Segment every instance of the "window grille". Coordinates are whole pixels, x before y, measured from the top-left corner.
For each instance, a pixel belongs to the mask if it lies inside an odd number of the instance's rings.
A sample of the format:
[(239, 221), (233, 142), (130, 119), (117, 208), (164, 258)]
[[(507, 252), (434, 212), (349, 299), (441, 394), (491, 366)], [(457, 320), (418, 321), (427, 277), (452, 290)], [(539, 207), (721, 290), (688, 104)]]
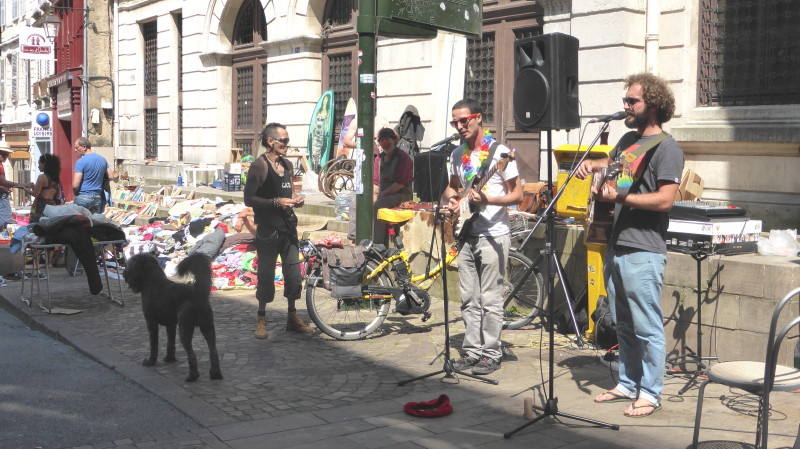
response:
[(182, 14), (177, 14), (175, 18), (177, 34), (177, 57), (178, 79), (178, 91), (181, 92), (183, 91), (183, 63), (182, 59), (183, 51), (183, 43), (182, 20)]
[(330, 25), (334, 27), (349, 25), (351, 23), (354, 11), (357, 9), (356, 0), (332, 0), (328, 3), (333, 3), (330, 7), (328, 19), (330, 21)]
[(736, 106), (792, 104), (800, 104), (800, 84), (796, 83), (800, 75), (800, 32), (795, 22), (800, 18), (800, 3), (796, 0), (772, 0), (768, 2), (746, 2), (727, 0), (701, 0), (700, 5), (698, 100), (701, 105)]
[(241, 129), (252, 128), (253, 124), (253, 70), (252, 66), (246, 66), (237, 69), (237, 104), (236, 108), (237, 124), (237, 128)]
[(352, 95), (352, 78), (354, 71), (352, 65), (352, 53), (345, 53), (336, 55), (329, 56), (328, 84), (329, 89), (334, 91), (334, 123), (341, 124), (346, 106), (349, 99)]
[(467, 52), (465, 76), (465, 98), (471, 98), (479, 102), (484, 109), (484, 124), (491, 124), (494, 120), (494, 94), (495, 38), (494, 34), (484, 33), (482, 39), (467, 39)]
[(267, 118), (267, 88), (268, 84), (267, 73), (267, 64), (261, 64), (261, 118), (260, 123), (257, 124), (258, 131), (260, 132), (261, 128), (266, 124), (265, 121)]
[(181, 104), (178, 107), (178, 161), (183, 161), (183, 108)]
[(158, 138), (157, 119), (158, 113), (156, 108), (145, 109), (145, 159), (157, 159), (158, 153)]
[(263, 10), (261, 9), (260, 2), (249, 0), (244, 3), (240, 9), (237, 17), (235, 27), (234, 45), (238, 46), (256, 43), (256, 36), (259, 36), (259, 41), (266, 40), (266, 22)]
[(157, 95), (157, 29), (156, 22), (150, 22), (142, 25), (142, 32), (144, 43), (144, 83), (145, 95)]
[(242, 150), (242, 155), (253, 155), (252, 149), (253, 147), (253, 141), (251, 140), (236, 140), (236, 147), (241, 148)]

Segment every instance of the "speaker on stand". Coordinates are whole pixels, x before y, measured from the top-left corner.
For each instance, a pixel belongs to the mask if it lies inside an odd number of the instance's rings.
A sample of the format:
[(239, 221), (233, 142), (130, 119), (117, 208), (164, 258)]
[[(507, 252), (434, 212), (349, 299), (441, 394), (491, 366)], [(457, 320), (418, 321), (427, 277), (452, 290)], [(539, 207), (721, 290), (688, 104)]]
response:
[(518, 130), (527, 131), (569, 129), (580, 127), (578, 87), (578, 53), (579, 41), (575, 37), (559, 33), (553, 33), (515, 40), (515, 82), (513, 96), (513, 107), (515, 120)]
[[(552, 152), (552, 130), (580, 128), (578, 101), (578, 74), (577, 67), (579, 42), (575, 37), (559, 33), (551, 33), (515, 41), (515, 81), (513, 97), (513, 108), (517, 129), (523, 131), (547, 131), (547, 173), (548, 191), (552, 192), (553, 157)], [(560, 411), (554, 389), (555, 378), (554, 349), (555, 318), (554, 295), (555, 275), (559, 276), (573, 323), (576, 322), (570, 297), (570, 289), (556, 249), (555, 220), (555, 204), (569, 181), (569, 177), (542, 214), (547, 226), (545, 247), (535, 259), (533, 266), (544, 260), (545, 265), (549, 326), (548, 394), (541, 415), (504, 434), (506, 439), (523, 429), (548, 417), (564, 417), (601, 427), (618, 430), (620, 426)], [(514, 296), (526, 279), (524, 274), (510, 295)], [(533, 233), (532, 229), (518, 248), (521, 252)], [(575, 329), (580, 343), (579, 330)], [(599, 134), (590, 147), (599, 139)]]

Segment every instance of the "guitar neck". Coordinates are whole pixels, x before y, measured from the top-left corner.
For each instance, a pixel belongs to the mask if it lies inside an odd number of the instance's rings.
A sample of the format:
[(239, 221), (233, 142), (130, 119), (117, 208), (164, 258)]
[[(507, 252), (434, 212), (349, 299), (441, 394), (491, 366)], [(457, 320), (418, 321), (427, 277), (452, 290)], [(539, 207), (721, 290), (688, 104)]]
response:
[(468, 184), (460, 194), (459, 192), (459, 197), (462, 198), (467, 195), (472, 188), (474, 188), (479, 191), (483, 188), (483, 187), (498, 169), (498, 165), (493, 165), (487, 172), (478, 182), (479, 183), (474, 183), (475, 178), (471, 181)]

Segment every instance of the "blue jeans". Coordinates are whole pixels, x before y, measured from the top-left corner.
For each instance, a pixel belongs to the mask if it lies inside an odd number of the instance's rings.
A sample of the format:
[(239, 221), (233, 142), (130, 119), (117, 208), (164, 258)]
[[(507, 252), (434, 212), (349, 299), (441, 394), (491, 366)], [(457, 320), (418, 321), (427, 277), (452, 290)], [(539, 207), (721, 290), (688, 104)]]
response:
[(662, 391), (665, 367), (666, 345), (660, 303), (666, 255), (644, 251), (638, 251), (623, 247), (609, 247), (606, 257), (604, 274), (607, 292), (610, 299), (610, 307), (616, 326), (619, 344), (619, 383), (616, 388), (622, 393), (631, 397), (637, 396), (652, 403), (659, 403), (659, 397)]
[(77, 195), (74, 199), (74, 203), (81, 206), (86, 208), (93, 214), (100, 214), (104, 213), (105, 206), (105, 202), (102, 193), (85, 193)]

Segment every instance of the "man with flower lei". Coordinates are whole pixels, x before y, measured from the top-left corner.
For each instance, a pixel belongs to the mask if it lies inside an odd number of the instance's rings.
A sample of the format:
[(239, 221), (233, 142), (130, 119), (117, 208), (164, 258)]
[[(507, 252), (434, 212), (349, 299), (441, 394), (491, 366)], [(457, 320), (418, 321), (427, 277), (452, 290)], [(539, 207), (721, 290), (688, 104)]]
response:
[[(510, 160), (504, 169), (495, 171), (479, 192), (473, 188), (459, 196), (459, 189), (474, 182), (490, 153), (495, 140), (491, 134), (483, 128), (483, 107), (473, 99), (462, 99), (452, 107), (452, 125), (459, 133), (464, 143), (452, 152), (449, 167), (450, 182), (442, 194), (441, 201), (452, 212), (458, 212), (461, 201), (468, 201), (478, 209), (478, 215), (464, 234), (462, 247), (457, 259), (459, 270), (462, 318), (466, 327), (462, 351), (462, 357), (452, 361), (452, 367), (458, 371), (470, 369), (473, 374), (483, 375), (491, 373), (500, 368), (501, 356), (500, 336), (503, 322), (503, 282), (510, 248), (509, 219), (506, 207), (521, 203), (522, 198), (522, 188), (518, 181), (518, 172), (516, 162)], [(498, 145), (486, 167), (486, 172), (501, 159), (501, 154), (511, 152), (505, 145)]]

